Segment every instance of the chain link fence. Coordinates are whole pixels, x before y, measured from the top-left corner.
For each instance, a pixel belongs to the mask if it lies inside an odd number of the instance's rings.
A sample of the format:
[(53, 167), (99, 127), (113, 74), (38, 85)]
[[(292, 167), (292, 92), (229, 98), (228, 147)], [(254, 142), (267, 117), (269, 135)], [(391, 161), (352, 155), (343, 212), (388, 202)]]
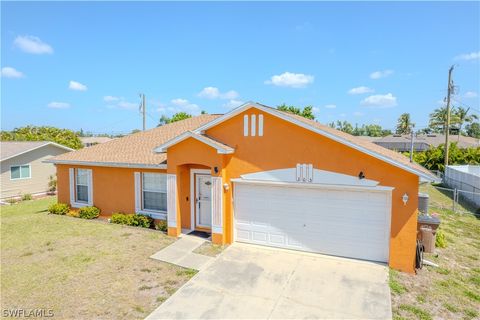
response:
[(421, 192), (429, 194), (429, 206), (440, 209), (450, 210), (455, 213), (464, 214), (471, 214), (480, 215), (480, 207), (470, 200), (474, 197), (480, 197), (480, 193), (466, 191), (454, 188), (450, 188), (443, 184), (441, 185), (426, 185), (421, 188)]

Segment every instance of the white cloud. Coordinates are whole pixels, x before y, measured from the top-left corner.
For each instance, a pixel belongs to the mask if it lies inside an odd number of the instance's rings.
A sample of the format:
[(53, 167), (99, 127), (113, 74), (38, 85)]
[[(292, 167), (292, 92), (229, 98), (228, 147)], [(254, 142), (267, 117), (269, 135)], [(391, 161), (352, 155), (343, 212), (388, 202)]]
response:
[(330, 109), (335, 109), (337, 106), (334, 104), (328, 104), (324, 106), (325, 108)]
[(370, 78), (373, 79), (378, 79), (387, 77), (391, 75), (395, 71), (391, 70), (385, 70), (381, 71), (376, 71), (370, 74)]
[(456, 60), (464, 60), (468, 61), (471, 60), (476, 60), (480, 59), (480, 51), (476, 51), (478, 52), (473, 52), (459, 55), (454, 58)]
[(55, 102), (51, 102), (47, 105), (49, 108), (58, 109), (63, 109), (70, 108), (70, 104), (68, 103), (63, 102), (59, 102), (53, 101)]
[(397, 98), (390, 93), (382, 95), (383, 94), (376, 95), (372, 95), (368, 97), (361, 101), (361, 105), (363, 106), (379, 108), (386, 108), (393, 107), (397, 105)]
[(24, 77), (24, 74), (14, 68), (10, 67), (3, 67), (1, 70), (1, 75), (2, 77), (11, 78), (20, 78)]
[(270, 80), (267, 80), (263, 83), (267, 84), (271, 84), (277, 86), (285, 87), (300, 88), (304, 87), (314, 82), (314, 76), (298, 73), (294, 73), (286, 72), (280, 75), (276, 75), (272, 76)]
[(232, 109), (237, 107), (243, 104), (244, 102), (240, 100), (232, 99), (231, 99), (222, 106), (228, 109)]
[(196, 115), (200, 113), (200, 108), (197, 104), (191, 103), (186, 99), (179, 98), (171, 100), (171, 103), (176, 107), (172, 107), (166, 108), (173, 113), (182, 112), (186, 112), (190, 114)]
[(27, 53), (36, 54), (53, 54), (53, 48), (49, 45), (37, 37), (33, 36), (26, 35), (24, 36), (17, 36), (14, 41), (14, 45), (23, 51)]
[(348, 91), (348, 94), (353, 95), (369, 93), (373, 93), (374, 91), (374, 89), (364, 86), (361, 86), (353, 88)]
[(476, 98), (478, 96), (477, 92), (471, 91), (467, 91), (464, 95), (465, 98)]
[(77, 91), (86, 91), (88, 89), (87, 86), (81, 83), (72, 80), (72, 81), (69, 82), (69, 89)]
[(106, 102), (112, 102), (119, 101), (120, 99), (119, 97), (113, 96), (104, 96), (103, 99)]
[(123, 100), (119, 102), (118, 101), (117, 107), (121, 108), (122, 109), (131, 110), (135, 110), (139, 108), (139, 103), (134, 103)]
[(197, 95), (202, 98), (213, 99), (234, 99), (238, 97), (239, 95), (236, 91), (232, 90), (223, 93), (216, 87), (206, 87)]

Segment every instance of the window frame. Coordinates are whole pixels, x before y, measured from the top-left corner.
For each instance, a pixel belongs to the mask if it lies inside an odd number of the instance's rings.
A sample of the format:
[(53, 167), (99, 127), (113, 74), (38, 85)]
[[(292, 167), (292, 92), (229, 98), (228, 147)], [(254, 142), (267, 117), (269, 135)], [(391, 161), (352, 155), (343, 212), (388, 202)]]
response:
[[(10, 168), (10, 180), (25, 180), (30, 179), (32, 178), (31, 165), (29, 164), (21, 164), (19, 165), (11, 165)], [(20, 177), (18, 178), (13, 178), (12, 175), (12, 168), (15, 168), (13, 167), (18, 167), (20, 171)], [(28, 167), (29, 172), (29, 176), (27, 177), (22, 177), (21, 174), (21, 167)]]
[[(91, 187), (89, 181), (89, 175), (92, 173), (87, 169), (79, 168), (75, 168), (74, 171), (74, 184), (75, 190), (74, 188), (75, 194), (74, 193), (75, 198), (75, 203), (83, 205), (88, 205), (90, 202), (90, 189)], [(87, 199), (86, 201), (78, 199), (78, 191), (77, 186), (86, 186), (87, 188)], [(84, 170), (87, 174), (87, 183), (85, 184), (79, 184), (78, 181), (78, 171), (80, 170)]]
[(164, 175), (166, 178), (167, 174), (166, 173), (146, 172), (141, 172), (140, 177), (140, 198), (141, 196), (140, 209), (141, 209), (140, 213), (144, 212), (147, 213), (154, 213), (167, 214), (167, 209), (163, 210), (157, 210), (147, 209), (146, 210), (144, 200), (145, 202), (144, 192), (146, 192), (164, 193), (167, 198), (168, 191), (166, 185), (167, 185), (167, 181), (165, 179), (165, 192), (153, 190), (144, 189), (144, 175), (147, 174), (153, 174)]

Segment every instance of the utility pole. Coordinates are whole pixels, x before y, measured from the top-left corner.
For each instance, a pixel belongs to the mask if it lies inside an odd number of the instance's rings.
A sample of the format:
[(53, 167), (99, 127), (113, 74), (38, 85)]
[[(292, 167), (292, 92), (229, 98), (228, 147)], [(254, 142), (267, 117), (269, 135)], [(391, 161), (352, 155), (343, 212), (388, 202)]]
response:
[(141, 114), (142, 112), (143, 122), (143, 131), (147, 130), (146, 129), (146, 107), (145, 98), (145, 94), (141, 93), (142, 94), (139, 94), (142, 100), (141, 102), (140, 109)]
[(448, 77), (448, 82), (447, 99), (446, 112), (447, 110), (445, 129), (445, 158), (444, 160), (445, 170), (448, 165), (449, 149), (449, 138), (450, 116), (450, 97), (453, 92), (452, 71), (453, 73), (454, 65), (452, 65), (449, 70)]
[(410, 162), (413, 162), (414, 143), (414, 139), (415, 135), (413, 128), (412, 128), (410, 133), (411, 133), (410, 150)]

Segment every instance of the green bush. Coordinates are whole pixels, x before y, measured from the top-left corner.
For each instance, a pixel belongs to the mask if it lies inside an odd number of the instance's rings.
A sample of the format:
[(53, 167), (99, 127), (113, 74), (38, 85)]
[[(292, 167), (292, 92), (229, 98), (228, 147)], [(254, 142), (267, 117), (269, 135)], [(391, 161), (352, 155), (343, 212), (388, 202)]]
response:
[(439, 229), (438, 231), (437, 229), (435, 243), (435, 247), (440, 248), (445, 248), (447, 245), (446, 239), (445, 235), (442, 230)]
[(33, 198), (31, 194), (29, 193), (25, 193), (27, 194), (23, 194), (21, 200), (22, 198), (22, 201), (32, 200)]
[(79, 218), (88, 219), (93, 219), (97, 218), (100, 214), (100, 209), (93, 206), (86, 206), (88, 207), (84, 207), (80, 208), (78, 212)]
[(70, 209), (68, 204), (62, 203), (56, 203), (49, 206), (48, 211), (51, 214), (64, 215), (68, 213)]
[(110, 219), (111, 223), (127, 225), (132, 226), (137, 226), (145, 228), (150, 228), (151, 225), (153, 220), (150, 217), (142, 215), (134, 214), (114, 213)]
[(167, 221), (165, 220), (161, 220), (157, 222), (155, 222), (155, 229), (163, 232), (166, 232), (168, 229)]

